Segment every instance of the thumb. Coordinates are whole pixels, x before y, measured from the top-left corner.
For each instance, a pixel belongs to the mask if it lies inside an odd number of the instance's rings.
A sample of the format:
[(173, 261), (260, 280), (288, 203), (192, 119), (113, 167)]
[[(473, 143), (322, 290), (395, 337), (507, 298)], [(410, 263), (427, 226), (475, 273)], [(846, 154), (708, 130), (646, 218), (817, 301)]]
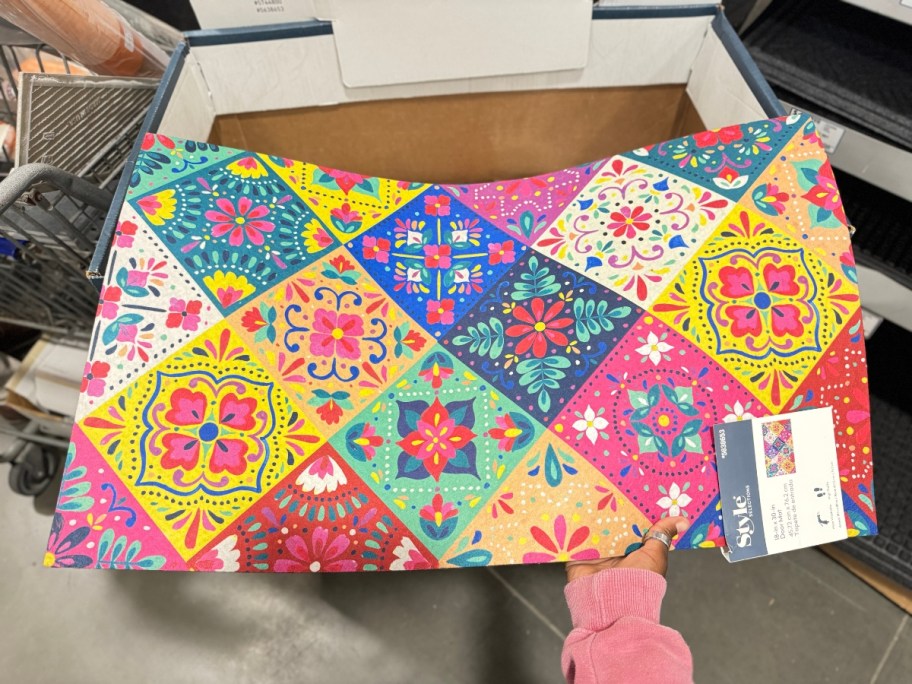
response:
[[(690, 524), (688, 520), (682, 516), (676, 516), (663, 519), (653, 525), (648, 532), (643, 536), (648, 536), (650, 532), (662, 532), (667, 535), (670, 539), (674, 539), (677, 535), (682, 534), (689, 528)], [(645, 543), (650, 543), (657, 544), (663, 547), (666, 547), (662, 542), (649, 537)]]

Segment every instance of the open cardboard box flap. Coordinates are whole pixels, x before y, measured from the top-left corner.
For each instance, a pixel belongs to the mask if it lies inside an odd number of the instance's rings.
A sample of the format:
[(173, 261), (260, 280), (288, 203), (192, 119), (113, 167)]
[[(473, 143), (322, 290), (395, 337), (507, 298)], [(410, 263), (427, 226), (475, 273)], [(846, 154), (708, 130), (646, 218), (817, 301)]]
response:
[[(362, 87), (348, 87), (339, 66), (337, 38), (330, 23), (320, 21), (257, 28), (204, 31), (191, 34), (176, 52), (145, 125), (147, 131), (276, 155), (363, 174), (419, 182), (462, 183), (510, 179), (554, 171), (702, 130), (784, 113), (717, 5), (659, 8), (595, 8), (584, 68)], [(120, 186), (88, 275), (100, 285), (116, 217), (128, 187), (126, 181)]]

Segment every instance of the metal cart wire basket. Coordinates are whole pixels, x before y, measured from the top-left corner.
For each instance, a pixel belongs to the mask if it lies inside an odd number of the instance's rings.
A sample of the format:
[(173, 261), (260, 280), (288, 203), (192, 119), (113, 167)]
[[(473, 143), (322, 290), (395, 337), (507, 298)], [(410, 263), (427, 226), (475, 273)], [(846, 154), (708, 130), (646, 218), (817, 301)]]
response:
[[(0, 322), (38, 330), (54, 342), (87, 346), (98, 301), (98, 291), (84, 275), (113, 196), (113, 190), (141, 124), (145, 106), (139, 114), (134, 109), (127, 124), (116, 128), (117, 134), (102, 141), (77, 140), (90, 154), (90, 163), (80, 165), (77, 176), (44, 163), (26, 163), (15, 169), (4, 139), (0, 143)], [(65, 452), (67, 441), (41, 432), (35, 421), (0, 420), (0, 432), (15, 439), (0, 450), (0, 462), (10, 462), (9, 483), (13, 490), (26, 495), (38, 495), (52, 479)], [(50, 49), (0, 26), (0, 123), (15, 125), (17, 108), (29, 94), (18, 91), (17, 75), (27, 68), (42, 70), (52, 59), (69, 74), (70, 63)], [(72, 115), (75, 106), (64, 92), (55, 104), (56, 111)], [(65, 140), (55, 140), (72, 152)], [(32, 64), (28, 68), (21, 63), (27, 58)]]

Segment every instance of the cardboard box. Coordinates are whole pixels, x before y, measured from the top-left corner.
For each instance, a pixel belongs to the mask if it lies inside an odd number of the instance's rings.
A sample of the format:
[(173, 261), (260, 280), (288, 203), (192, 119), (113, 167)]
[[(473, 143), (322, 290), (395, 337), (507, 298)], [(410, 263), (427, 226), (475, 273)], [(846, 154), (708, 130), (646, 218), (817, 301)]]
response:
[[(441, 3), (440, 22), (387, 21), (389, 49), (368, 49), (357, 38), (370, 28), (347, 15), (344, 23), (316, 21), (236, 29), (216, 29), (189, 33), (175, 52), (145, 122), (143, 131), (211, 142), (384, 177), (434, 182), (465, 183), (527, 176), (572, 166), (700, 130), (785, 114), (717, 4), (657, 7), (596, 7), (584, 18), (589, 41), (580, 66), (567, 69), (567, 48), (579, 53), (579, 26), (564, 25), (552, 36), (542, 18), (550, 8), (534, 3), (510, 2), (512, 13), (491, 13), (485, 41), (473, 42), (469, 21), (446, 22), (452, 3)], [(117, 218), (140, 147), (140, 137), (126, 168), (87, 276), (100, 287)], [(552, 69), (539, 57), (527, 58), (533, 51), (554, 54)], [(457, 77), (462, 61), (455, 56), (464, 53), (467, 77)], [(535, 45), (517, 53), (513, 45)], [(499, 30), (504, 41), (489, 40)]]

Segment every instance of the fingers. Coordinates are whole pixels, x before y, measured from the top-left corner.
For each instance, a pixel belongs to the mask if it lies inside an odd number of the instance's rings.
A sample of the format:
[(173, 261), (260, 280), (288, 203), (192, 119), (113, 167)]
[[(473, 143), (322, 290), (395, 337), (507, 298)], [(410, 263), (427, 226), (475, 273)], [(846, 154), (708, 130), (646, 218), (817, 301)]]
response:
[(688, 529), (690, 524), (687, 519), (682, 516), (664, 518), (651, 527), (649, 531), (659, 531), (667, 534), (669, 538), (673, 539), (678, 535), (683, 533)]

